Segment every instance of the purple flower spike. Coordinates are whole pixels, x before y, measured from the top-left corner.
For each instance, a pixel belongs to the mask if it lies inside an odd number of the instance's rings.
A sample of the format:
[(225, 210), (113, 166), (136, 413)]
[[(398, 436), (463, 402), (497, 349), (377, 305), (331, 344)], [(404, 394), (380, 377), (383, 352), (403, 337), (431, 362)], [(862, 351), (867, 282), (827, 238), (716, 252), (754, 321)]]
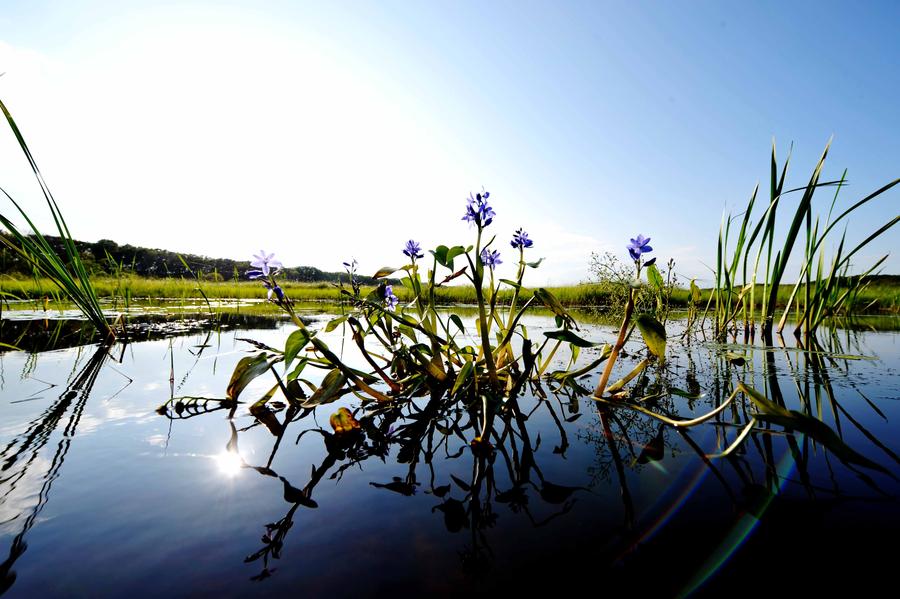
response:
[(420, 244), (412, 240), (409, 240), (402, 252), (413, 260), (417, 258), (421, 258), (425, 255), (421, 253), (421, 249)]
[(481, 259), (484, 265), (492, 269), (496, 266), (502, 264), (500, 257), (500, 252), (496, 250), (494, 251), (490, 251), (486, 248), (481, 251)]
[(640, 259), (642, 254), (652, 252), (653, 248), (649, 246), (650, 238), (645, 238), (640, 233), (636, 238), (630, 239), (630, 244), (626, 247), (628, 250), (631, 257), (636, 261)]
[(474, 196), (470, 193), (466, 210), (466, 215), (461, 219), (470, 223), (474, 223), (480, 227), (485, 227), (491, 224), (493, 218), (496, 214), (487, 201), (490, 194), (483, 190), (483, 192), (479, 193)]
[(276, 272), (283, 267), (282, 263), (279, 261), (274, 259), (274, 253), (266, 254), (265, 250), (260, 250), (260, 254), (253, 256), (255, 260), (251, 263), (251, 267), (258, 269), (262, 274), (264, 276), (268, 277), (272, 271)]
[(516, 231), (511, 242), (510, 243), (513, 248), (518, 248), (522, 249), (527, 248), (531, 248), (533, 245), (533, 241), (529, 239), (527, 232), (524, 232), (522, 228), (516, 229)]
[(392, 289), (392, 285), (386, 285), (384, 292), (384, 300), (386, 309), (391, 312), (395, 311), (397, 305), (399, 301), (397, 297), (393, 294)]

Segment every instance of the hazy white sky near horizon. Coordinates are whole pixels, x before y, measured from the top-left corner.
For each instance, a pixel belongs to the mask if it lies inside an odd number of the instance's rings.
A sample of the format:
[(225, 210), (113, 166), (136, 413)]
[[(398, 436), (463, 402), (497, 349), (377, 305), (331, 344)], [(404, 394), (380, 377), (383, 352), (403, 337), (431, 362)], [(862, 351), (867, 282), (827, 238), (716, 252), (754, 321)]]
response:
[[(775, 135), (783, 156), (794, 140), (794, 186), (803, 185), (829, 136), (835, 136), (826, 177), (835, 178), (848, 166), (851, 184), (842, 200), (846, 205), (900, 175), (900, 120), (896, 106), (900, 45), (892, 29), (900, 19), (898, 5), (692, 3), (689, 11), (675, 3), (171, 2), (37, 1), (0, 3), (0, 96), (14, 114), (76, 236), (244, 260), (263, 247), (289, 264), (340, 270), (340, 262), (356, 256), (364, 273), (402, 262), (401, 248), (410, 237), (426, 247), (472, 243), (472, 231), (461, 220), (468, 192), (488, 188), (497, 216), (489, 231), (497, 235), (507, 276), (515, 266), (508, 239), (521, 226), (536, 240), (530, 256), (546, 258), (531, 283), (569, 284), (586, 279), (590, 251), (615, 251), (624, 258), (628, 237), (648, 234), (661, 262), (672, 256), (682, 277), (707, 277), (723, 208), (740, 210), (758, 180), (765, 189), (771, 140)], [(32, 212), (45, 212), (26, 164), (8, 131), (0, 135), (0, 184)], [(859, 239), (899, 212), (897, 191), (852, 218), (849, 238)], [(898, 237), (893, 231), (858, 258), (861, 267), (896, 248)], [(886, 272), (900, 272), (900, 258), (891, 256)], [(820, 210), (826, 212), (831, 194), (821, 194)]]

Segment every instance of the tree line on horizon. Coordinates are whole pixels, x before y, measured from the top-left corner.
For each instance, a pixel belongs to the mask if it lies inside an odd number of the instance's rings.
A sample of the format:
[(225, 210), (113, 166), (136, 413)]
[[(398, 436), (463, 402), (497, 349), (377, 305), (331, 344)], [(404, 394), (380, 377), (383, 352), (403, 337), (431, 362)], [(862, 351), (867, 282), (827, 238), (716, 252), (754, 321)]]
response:
[[(123, 273), (152, 278), (179, 277), (200, 277), (207, 280), (246, 280), (244, 273), (250, 269), (250, 262), (188, 254), (182, 254), (166, 250), (125, 244), (121, 245), (112, 240), (102, 239), (96, 242), (74, 241), (88, 271), (97, 276), (112, 275)], [(311, 266), (284, 267), (279, 276), (284, 280), (313, 283), (346, 281), (348, 276), (346, 272), (327, 272)], [(31, 264), (0, 244), (0, 272), (11, 275), (32, 276)], [(56, 252), (63, 252), (63, 240), (59, 237), (45, 236)], [(378, 283), (373, 277), (358, 275), (359, 281), (365, 285), (373, 285)]]

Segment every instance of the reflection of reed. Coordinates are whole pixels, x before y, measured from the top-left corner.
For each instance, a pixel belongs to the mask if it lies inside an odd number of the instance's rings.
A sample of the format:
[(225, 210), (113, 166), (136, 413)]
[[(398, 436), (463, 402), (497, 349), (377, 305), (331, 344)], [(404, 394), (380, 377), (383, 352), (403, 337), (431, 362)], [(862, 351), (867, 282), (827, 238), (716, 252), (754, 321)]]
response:
[(41, 478), (41, 485), (36, 504), (29, 511), (17, 513), (0, 525), (8, 525), (21, 519), (20, 531), (13, 539), (8, 557), (0, 566), (0, 594), (4, 593), (14, 584), (16, 576), (12, 569), (14, 564), (27, 548), (24, 538), (36, 521), (38, 516), (48, 501), (51, 486), (59, 474), (89, 396), (99, 373), (109, 354), (106, 346), (100, 346), (58, 399), (37, 418), (31, 422), (24, 432), (11, 440), (0, 453), (1, 464), (0, 469), (0, 509), (14, 497), (14, 492), (40, 457), (43, 448), (48, 444), (53, 433), (64, 423), (62, 435), (53, 454), (48, 470)]

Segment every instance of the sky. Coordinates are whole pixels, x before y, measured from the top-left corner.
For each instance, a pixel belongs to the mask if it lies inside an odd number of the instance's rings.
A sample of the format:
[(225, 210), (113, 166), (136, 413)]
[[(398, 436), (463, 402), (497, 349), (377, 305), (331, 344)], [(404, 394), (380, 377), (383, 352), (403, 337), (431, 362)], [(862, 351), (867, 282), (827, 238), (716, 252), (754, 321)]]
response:
[[(525, 284), (569, 284), (588, 280), (591, 252), (614, 252), (624, 260), (629, 237), (648, 235), (660, 263), (673, 258), (680, 278), (708, 280), (723, 212), (741, 212), (757, 182), (766, 190), (773, 138), (781, 160), (794, 143), (788, 186), (804, 186), (827, 141), (834, 136), (823, 178), (836, 180), (847, 167), (849, 183), (838, 203), (846, 206), (900, 176), (900, 36), (900, 2), (882, 2), (392, 2), (0, 0), (0, 97), (16, 119), (76, 238), (103, 240), (244, 260), (264, 248), (289, 265), (309, 265), (333, 272), (355, 257), (364, 273), (403, 264), (402, 248), (409, 238), (427, 247), (474, 243), (474, 232), (462, 219), (468, 193), (487, 189), (497, 216), (489, 229), (504, 261), (499, 276), (513, 276), (516, 258), (507, 241), (520, 226), (536, 241), (528, 257), (545, 259)], [(9, 129), (0, 130), (0, 184), (49, 232), (52, 224), (26, 163)], [(893, 191), (853, 215), (847, 240), (860, 240), (899, 212), (900, 191)], [(858, 254), (857, 271), (898, 247), (899, 228)], [(899, 253), (888, 258), (884, 272), (900, 273)], [(822, 192), (816, 207), (824, 217), (833, 196)], [(1, 213), (13, 214), (5, 198)]]

